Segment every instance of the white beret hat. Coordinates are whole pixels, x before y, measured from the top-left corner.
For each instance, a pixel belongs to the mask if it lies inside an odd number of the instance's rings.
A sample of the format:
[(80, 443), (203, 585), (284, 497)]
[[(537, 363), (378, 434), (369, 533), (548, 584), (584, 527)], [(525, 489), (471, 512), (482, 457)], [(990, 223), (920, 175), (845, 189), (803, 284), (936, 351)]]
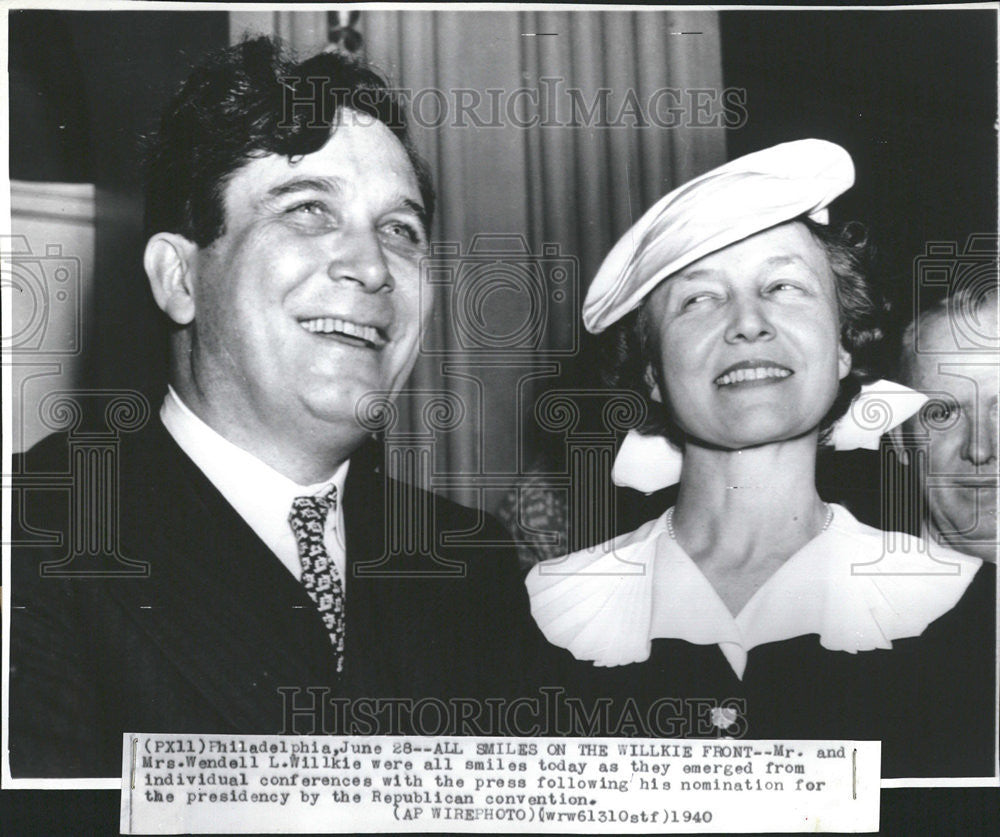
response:
[(854, 184), (854, 167), (850, 155), (839, 145), (819, 139), (806, 139), (777, 145), (739, 158), (699, 176), (662, 197), (621, 238), (606, 257), (590, 285), (582, 309), (584, 326), (596, 335), (639, 306), (642, 300), (660, 281), (705, 256), (773, 226), (806, 214), (820, 224), (828, 221), (827, 205)]

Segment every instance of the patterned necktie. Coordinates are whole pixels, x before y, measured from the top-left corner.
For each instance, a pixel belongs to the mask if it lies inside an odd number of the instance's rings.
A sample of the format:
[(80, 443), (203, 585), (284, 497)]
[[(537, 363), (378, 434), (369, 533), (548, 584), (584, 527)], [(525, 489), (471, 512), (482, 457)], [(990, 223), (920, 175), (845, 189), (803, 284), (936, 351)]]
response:
[(343, 670), (345, 625), (344, 612), (344, 589), (335, 563), (326, 549), (324, 533), (327, 516), (336, 510), (336, 487), (332, 485), (320, 496), (302, 496), (294, 499), (288, 520), (297, 542), (302, 568), (302, 584), (314, 602), (329, 633), (331, 642), (336, 651), (338, 673)]

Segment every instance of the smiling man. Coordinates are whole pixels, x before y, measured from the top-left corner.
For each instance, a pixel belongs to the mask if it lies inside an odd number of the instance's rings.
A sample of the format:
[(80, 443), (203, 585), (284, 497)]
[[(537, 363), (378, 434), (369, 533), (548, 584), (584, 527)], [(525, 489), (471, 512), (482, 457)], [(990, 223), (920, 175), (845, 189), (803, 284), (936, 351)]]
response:
[[(43, 571), (66, 554), (53, 546), (24, 547), (14, 550), (10, 706), (11, 765), (14, 776), (119, 776), (123, 731), (249, 733), (447, 732), (448, 719), (431, 731), (413, 725), (396, 698), (507, 698), (519, 691), (528, 608), (512, 551), (443, 545), (445, 532), (480, 533), (483, 542), (503, 539), (494, 521), (416, 489), (403, 489), (385, 474), (381, 446), (359, 419), (363, 398), (398, 394), (416, 361), (423, 317), (419, 283), (435, 198), (426, 169), (410, 144), (400, 106), (377, 75), (354, 61), (329, 53), (293, 64), (266, 38), (225, 50), (197, 68), (168, 107), (148, 152), (145, 268), (156, 303), (170, 320), (170, 384), (157, 419), (122, 439), (117, 462), (120, 553), (149, 567), (147, 577), (52, 578)], [(24, 524), (15, 539), (43, 530), (70, 534), (65, 495), (24, 491), (12, 518)], [(68, 436), (55, 434), (33, 449), (14, 470), (30, 474), (67, 471)], [(432, 548), (403, 553), (388, 534), (404, 524)], [(361, 728), (352, 725), (351, 698), (368, 698)]]
[(302, 485), (322, 479), (349, 456), (364, 435), (355, 414), (358, 402), (368, 391), (398, 392), (416, 360), (421, 321), (420, 260), (426, 249), (425, 216), (416, 174), (403, 146), (385, 124), (345, 108), (325, 146), (297, 160), (275, 155), (249, 161), (230, 177), (224, 192), (225, 231), (204, 248), (177, 232), (159, 232), (148, 241), (145, 263), (157, 303), (180, 328), (174, 331), (171, 376), (178, 396), (195, 414), (224, 437)]

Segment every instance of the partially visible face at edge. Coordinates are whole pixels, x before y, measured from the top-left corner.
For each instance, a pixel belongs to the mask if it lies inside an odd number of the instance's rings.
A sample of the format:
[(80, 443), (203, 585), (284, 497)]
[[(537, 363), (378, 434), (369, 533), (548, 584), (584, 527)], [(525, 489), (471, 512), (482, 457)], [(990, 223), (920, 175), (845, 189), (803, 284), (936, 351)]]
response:
[[(958, 351), (950, 312), (943, 310), (928, 313), (919, 322), (919, 350), (915, 354), (910, 346), (904, 356), (904, 383), (931, 396), (928, 404), (904, 425), (911, 439), (924, 438), (927, 446), (926, 473), (922, 475), (930, 527), (955, 549), (990, 560), (996, 560), (997, 539), (998, 437), (998, 398), (1000, 367), (996, 355)], [(979, 312), (980, 320), (992, 333), (992, 340), (997, 340), (995, 296), (992, 303), (987, 303)], [(911, 343), (914, 330), (907, 331)]]
[(841, 345), (836, 282), (824, 248), (801, 223), (791, 222), (766, 230), (709, 255), (663, 281), (647, 298), (643, 315), (659, 348), (661, 393), (674, 421), (690, 439), (726, 449), (738, 449), (787, 440), (816, 431), (837, 395), (840, 380), (850, 372), (851, 356)]

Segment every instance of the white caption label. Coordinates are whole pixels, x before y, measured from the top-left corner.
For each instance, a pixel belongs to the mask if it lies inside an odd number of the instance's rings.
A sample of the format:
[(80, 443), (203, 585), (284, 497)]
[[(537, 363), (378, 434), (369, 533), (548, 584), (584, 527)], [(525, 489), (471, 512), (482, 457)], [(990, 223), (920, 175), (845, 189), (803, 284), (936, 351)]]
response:
[(879, 742), (522, 738), (418, 737), (318, 737), (125, 734), (121, 829), (124, 834), (299, 832), (624, 832), (872, 831), (878, 828), (880, 749)]

